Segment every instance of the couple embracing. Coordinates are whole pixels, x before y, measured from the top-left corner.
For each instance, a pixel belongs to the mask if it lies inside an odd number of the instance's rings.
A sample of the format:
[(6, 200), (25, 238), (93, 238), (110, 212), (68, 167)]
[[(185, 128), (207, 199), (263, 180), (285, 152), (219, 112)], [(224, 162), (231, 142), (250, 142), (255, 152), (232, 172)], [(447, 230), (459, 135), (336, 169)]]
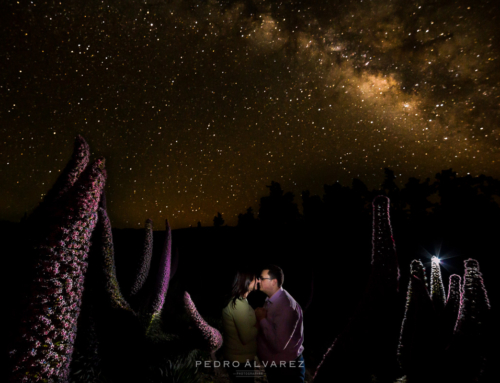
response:
[[(223, 311), (224, 342), (223, 351), (225, 360), (230, 362), (228, 371), (232, 382), (251, 381), (253, 376), (255, 355), (259, 358), (260, 365), (264, 366), (268, 382), (273, 383), (285, 382), (290, 383), (304, 383), (305, 369), (303, 355), (303, 316), (301, 307), (287, 291), (282, 288), (284, 277), (282, 269), (275, 265), (268, 265), (258, 274), (248, 271), (240, 271), (236, 274), (233, 284), (230, 301)], [(247, 297), (250, 292), (259, 289), (267, 295), (264, 306), (253, 309), (247, 301)]]

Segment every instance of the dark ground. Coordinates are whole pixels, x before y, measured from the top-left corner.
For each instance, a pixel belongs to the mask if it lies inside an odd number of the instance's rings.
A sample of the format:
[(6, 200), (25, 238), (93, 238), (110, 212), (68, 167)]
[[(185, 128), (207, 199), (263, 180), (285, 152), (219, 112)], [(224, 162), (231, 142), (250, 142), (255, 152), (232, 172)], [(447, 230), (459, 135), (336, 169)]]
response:
[[(183, 310), (179, 304), (183, 292), (188, 291), (202, 316), (215, 326), (219, 323), (221, 310), (235, 270), (242, 265), (259, 268), (268, 263), (275, 263), (283, 268), (285, 275), (284, 288), (292, 294), (304, 309), (305, 344), (304, 358), (311, 374), (335, 338), (342, 330), (352, 314), (364, 291), (370, 270), (371, 252), (371, 223), (367, 220), (354, 226), (269, 228), (243, 229), (231, 227), (219, 227), (193, 228), (174, 230), (172, 235), (174, 251), (178, 253), (178, 267), (167, 295), (166, 305), (172, 310)], [(458, 222), (456, 227), (398, 229), (393, 223), (400, 268), (400, 309), (396, 316), (403, 317), (410, 262), (414, 259), (421, 259), (430, 274), (430, 258), (439, 247), (441, 256), (452, 256), (442, 262), (443, 283), (447, 289), (449, 275), (453, 273), (463, 274), (463, 260), (472, 257), (479, 261), (492, 308), (492, 317), (497, 318), (499, 291), (497, 276), (499, 251), (496, 226), (480, 225), (475, 222), (466, 225)], [(4, 276), (1, 289), (4, 306), (9, 308), (5, 313), (4, 329), (7, 341), (2, 348), (5, 362), (8, 345), (12, 340), (20, 307), (22, 286), (27, 283), (25, 270), (27, 266), (21, 250), (26, 234), (20, 224), (1, 222), (0, 235), (3, 245)], [(122, 286), (127, 286), (131, 279), (131, 266), (140, 254), (143, 234), (139, 229), (113, 230), (116, 249), (117, 276)], [(152, 269), (157, 265), (163, 243), (164, 231), (155, 231), (154, 236), (154, 254)], [(256, 294), (250, 300), (253, 305), (258, 305), (264, 298)], [(499, 330), (492, 328), (491, 343), (495, 345)], [(493, 376), (492, 368), (488, 367), (487, 376)], [(490, 360), (497, 360), (493, 353)], [(211, 380), (209, 373), (206, 382)]]

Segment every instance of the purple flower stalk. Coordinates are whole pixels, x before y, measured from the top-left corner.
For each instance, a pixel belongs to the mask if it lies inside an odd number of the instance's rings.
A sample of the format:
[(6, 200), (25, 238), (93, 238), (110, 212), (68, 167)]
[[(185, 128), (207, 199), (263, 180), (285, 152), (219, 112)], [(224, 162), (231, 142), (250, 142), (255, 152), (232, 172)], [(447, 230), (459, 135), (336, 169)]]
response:
[(484, 284), (481, 272), (479, 270), (479, 264), (477, 260), (468, 258), (465, 262), (465, 272), (461, 295), (460, 307), (457, 321), (455, 331), (457, 333), (467, 334), (473, 336), (481, 336), (483, 324), (485, 318), (488, 314), (491, 307)]
[[(445, 312), (450, 312), (452, 317), (454, 317), (453, 324), (456, 324), (460, 307), (461, 293), (460, 288), (461, 278), (458, 274), (454, 274), (449, 277), (449, 287), (447, 300), (445, 308)], [(454, 325), (452, 328), (454, 329)]]
[(398, 291), (399, 276), (400, 276), (395, 246), (390, 219), (389, 206), (390, 208), (390, 201), (388, 197), (382, 196), (377, 196), (373, 202), (373, 221), (372, 244), (372, 277), (382, 278), (381, 283), (376, 282), (378, 286), (393, 291)]
[(153, 223), (151, 219), (147, 219), (145, 223), (145, 237), (144, 248), (143, 253), (140, 259), (139, 268), (134, 282), (131, 289), (131, 295), (133, 296), (137, 295), (145, 283), (149, 273), (152, 255), (153, 249)]
[(104, 270), (106, 278), (106, 286), (108, 294), (110, 298), (112, 307), (124, 309), (133, 313), (133, 310), (123, 296), (116, 276), (116, 270), (114, 258), (114, 249), (111, 224), (107, 212), (103, 208), (99, 208), (98, 212), (99, 216), (98, 229), (101, 233), (102, 247), (102, 254), (104, 258)]
[[(398, 343), (398, 333), (392, 330), (398, 323), (392, 323), (395, 316), (393, 312), (396, 308), (399, 277), (399, 270), (389, 213), (390, 200), (384, 196), (377, 196), (373, 202), (372, 268), (366, 291), (356, 312), (342, 332), (327, 351), (317, 368), (313, 378), (314, 382), (328, 382), (345, 379), (346, 374), (351, 374), (352, 380), (362, 380), (367, 376), (374, 373), (380, 376), (386, 376), (391, 369), (391, 360)], [(360, 358), (368, 362), (360, 369), (359, 362)]]
[(159, 315), (163, 307), (169, 284), (171, 268), (171, 230), (167, 219), (166, 221), (166, 236), (162, 255), (157, 276), (156, 284), (152, 300), (148, 312), (155, 316)]
[[(423, 283), (426, 290), (427, 288), (425, 282), (426, 278), (424, 266), (420, 260), (412, 260), (410, 267), (410, 279), (408, 287), (406, 305), (406, 310), (407, 312), (411, 303), (413, 295), (413, 291), (415, 283)], [(415, 278), (412, 277), (417, 277)]]
[(487, 331), (489, 326), (490, 304), (479, 267), (478, 261), (473, 259), (468, 259), (464, 261), (465, 265), (465, 271), (461, 293), (461, 302), (452, 343), (449, 350), (449, 373), (450, 381), (461, 383), (475, 382), (479, 380), (486, 362), (488, 349), (492, 348), (491, 337), (488, 336)]
[(97, 212), (99, 200), (106, 176), (104, 168), (104, 159), (98, 159), (83, 172), (69, 192), (58, 202), (65, 205), (65, 214), (39, 247), (38, 258), (30, 303), (22, 321), (22, 334), (16, 350), (11, 350), (14, 365), (11, 382), (67, 382), (75, 337), (77, 321), (80, 311), (84, 277), (87, 267), (86, 259), (88, 255), (91, 235), (97, 220)]
[(397, 353), (399, 362), (403, 368), (406, 375), (414, 378), (416, 373), (426, 375), (429, 370), (425, 368), (430, 364), (427, 360), (429, 343), (432, 339), (432, 332), (429, 330), (435, 327), (434, 318), (435, 320), (434, 308), (425, 283), (425, 270), (421, 261), (417, 260), (413, 260), (411, 264), (410, 273), (410, 278), (407, 295), (405, 312), (401, 327), (400, 338)]
[(205, 320), (201, 316), (198, 312), (189, 294), (186, 291), (184, 294), (184, 300), (185, 306), (187, 311), (194, 323), (196, 327), (202, 334), (204, 340), (205, 346), (210, 352), (214, 352), (218, 350), (222, 345), (223, 340), (220, 332), (216, 329), (207, 324)]
[(431, 298), (437, 313), (440, 314), (444, 310), (445, 304), (445, 292), (441, 274), (440, 266), (440, 262), (437, 256), (433, 256), (431, 260), (432, 264), (431, 275)]
[(456, 274), (452, 274), (449, 279), (449, 285), (447, 301), (444, 310), (442, 318), (443, 334), (443, 342), (446, 346), (451, 340), (457, 320), (460, 306), (460, 300), (461, 296), (460, 287), (461, 277)]

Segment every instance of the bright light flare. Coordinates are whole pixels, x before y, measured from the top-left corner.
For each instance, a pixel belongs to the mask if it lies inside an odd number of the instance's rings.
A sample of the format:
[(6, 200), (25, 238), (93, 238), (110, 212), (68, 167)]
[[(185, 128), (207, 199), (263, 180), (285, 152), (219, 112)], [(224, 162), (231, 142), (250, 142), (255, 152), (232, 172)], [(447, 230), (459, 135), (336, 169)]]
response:
[(437, 257), (436, 256), (432, 256), (431, 261), (436, 263), (439, 264), (440, 264), (441, 260)]

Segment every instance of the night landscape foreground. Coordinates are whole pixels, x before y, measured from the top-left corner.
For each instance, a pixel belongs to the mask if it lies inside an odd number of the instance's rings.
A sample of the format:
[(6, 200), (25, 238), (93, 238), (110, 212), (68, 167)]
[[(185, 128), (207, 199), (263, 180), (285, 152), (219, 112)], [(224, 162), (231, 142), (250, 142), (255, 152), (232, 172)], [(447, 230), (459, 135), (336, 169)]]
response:
[[(291, 193), (283, 193), (279, 184), (272, 181), (268, 196), (262, 198), (258, 218), (254, 218), (251, 211), (241, 214), (238, 227), (223, 226), (221, 220), (214, 217), (214, 226), (171, 230), (167, 221), (165, 230), (153, 230), (153, 222), (147, 219), (144, 229), (113, 229), (107, 213), (105, 190), (107, 176), (104, 158), (91, 158), (89, 145), (78, 135), (71, 159), (39, 206), (19, 223), (2, 221), (5, 275), (2, 288), (7, 320), (2, 361), (2, 382), (193, 382), (226, 381), (222, 370), (194, 368), (195, 361), (219, 359), (222, 342), (220, 315), (233, 273), (241, 265), (251, 265), (257, 269), (267, 262), (279, 264), (285, 271), (285, 288), (295, 296), (304, 309), (306, 377), (307, 382), (394, 382), (404, 376), (407, 382), (492, 382), (496, 375), (493, 363), (496, 359), (498, 286), (496, 279), (500, 209), (494, 200), (500, 193), (499, 182), (489, 177), (458, 177), (450, 170), (437, 175), (435, 184), (409, 182), (402, 191), (394, 185), (389, 168), (381, 189), (370, 192), (355, 182), (352, 188), (326, 184), (324, 198), (303, 193), (303, 214), (299, 214)], [(248, 296), (252, 307), (262, 306), (263, 298), (259, 291)], [(435, 192), (440, 198), (434, 203), (428, 197)]]

